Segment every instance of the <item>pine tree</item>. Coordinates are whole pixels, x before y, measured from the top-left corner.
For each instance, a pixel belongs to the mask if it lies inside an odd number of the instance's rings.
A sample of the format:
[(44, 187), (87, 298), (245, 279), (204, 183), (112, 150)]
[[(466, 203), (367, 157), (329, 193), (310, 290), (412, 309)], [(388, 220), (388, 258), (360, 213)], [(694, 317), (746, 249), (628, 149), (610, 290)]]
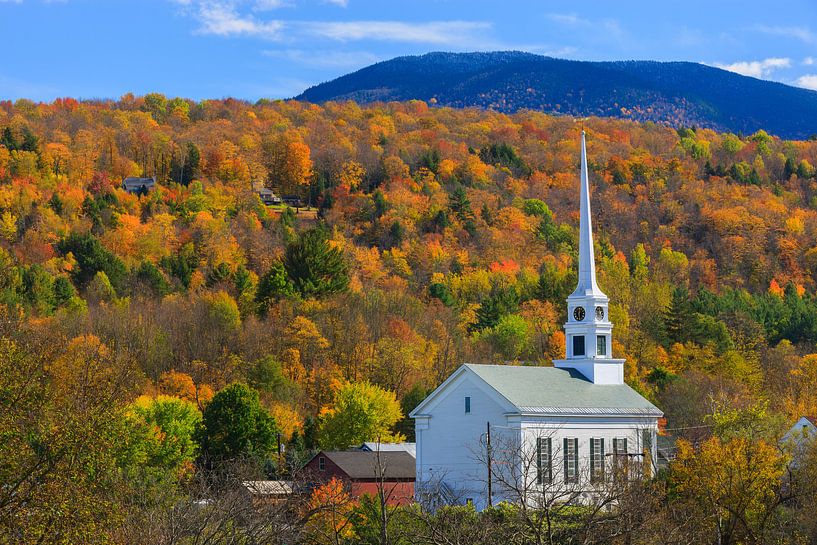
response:
[(315, 228), (302, 234), (300, 238), (289, 245), (286, 250), (284, 261), (284, 266), (290, 279), (297, 291), (305, 297), (318, 297), (347, 290), (350, 279), (348, 266), (341, 250), (330, 245), (324, 228)]
[(667, 338), (668, 343), (683, 343), (690, 340), (691, 334), (690, 328), (692, 327), (694, 320), (694, 315), (688, 290), (685, 287), (679, 286), (673, 289), (670, 305), (666, 310), (664, 319)]

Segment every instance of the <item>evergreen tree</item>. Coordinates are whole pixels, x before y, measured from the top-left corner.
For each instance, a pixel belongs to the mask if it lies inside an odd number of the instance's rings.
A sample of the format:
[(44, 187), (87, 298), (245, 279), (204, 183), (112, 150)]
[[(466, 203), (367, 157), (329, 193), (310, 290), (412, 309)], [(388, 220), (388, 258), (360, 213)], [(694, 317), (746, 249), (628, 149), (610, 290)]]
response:
[(59, 250), (64, 254), (72, 253), (77, 262), (77, 266), (72, 272), (74, 282), (79, 286), (85, 286), (101, 271), (105, 273), (110, 282), (117, 290), (121, 289), (127, 274), (127, 270), (123, 262), (103, 246), (97, 238), (90, 234), (72, 233), (58, 244)]
[(690, 340), (690, 328), (693, 322), (693, 311), (688, 290), (684, 287), (678, 286), (673, 289), (670, 303), (665, 312), (664, 320), (668, 343), (683, 343)]
[(305, 297), (318, 297), (347, 290), (350, 278), (348, 266), (341, 250), (331, 245), (324, 229), (319, 227), (305, 232), (298, 239), (287, 246), (283, 263), (289, 277), (297, 291)]
[(283, 264), (280, 260), (275, 260), (267, 272), (260, 280), (256, 292), (255, 300), (259, 310), (262, 315), (266, 313), (273, 302), (282, 298), (291, 296), (295, 294), (295, 289), (291, 281)]

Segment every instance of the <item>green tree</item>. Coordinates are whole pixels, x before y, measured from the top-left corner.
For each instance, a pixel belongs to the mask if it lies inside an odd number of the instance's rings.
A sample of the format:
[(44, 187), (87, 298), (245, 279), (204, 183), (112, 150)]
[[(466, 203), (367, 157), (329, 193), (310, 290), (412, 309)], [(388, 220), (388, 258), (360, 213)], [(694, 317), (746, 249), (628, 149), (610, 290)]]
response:
[(54, 291), (54, 278), (41, 266), (36, 264), (23, 269), (22, 280), (25, 299), (28, 303), (37, 313), (44, 314), (50, 314), (54, 309), (56, 305), (56, 301)]
[(287, 246), (284, 261), (284, 267), (296, 290), (305, 297), (318, 297), (347, 290), (350, 279), (348, 265), (341, 250), (331, 245), (323, 228), (314, 228), (302, 234), (299, 239)]
[(247, 373), (247, 378), (250, 385), (261, 392), (270, 394), (276, 399), (282, 399), (287, 397), (293, 386), (292, 382), (284, 375), (281, 362), (271, 355), (266, 355), (254, 363)]
[(127, 270), (124, 264), (119, 258), (103, 247), (99, 240), (91, 234), (72, 233), (60, 242), (58, 248), (64, 254), (72, 253), (77, 262), (77, 266), (72, 273), (75, 284), (80, 287), (86, 286), (100, 271), (104, 272), (115, 289), (121, 289), (126, 278)]
[(93, 279), (89, 284), (86, 291), (86, 295), (90, 303), (91, 302), (111, 302), (116, 300), (117, 295), (115, 290), (104, 271), (98, 271)]
[(333, 403), (320, 411), (319, 442), (323, 449), (343, 449), (367, 441), (396, 442), (404, 439), (402, 435), (392, 431), (394, 426), (404, 416), (394, 393), (367, 382), (346, 383), (334, 395)]
[(127, 420), (130, 442), (126, 454), (128, 466), (169, 472), (171, 476), (178, 476), (189, 468), (198, 451), (198, 445), (193, 438), (202, 418), (200, 411), (193, 402), (170, 396), (161, 395), (155, 398), (141, 397), (129, 406)]
[(273, 303), (281, 298), (290, 297), (296, 293), (293, 285), (289, 278), (287, 271), (283, 264), (280, 260), (276, 260), (260, 280), (256, 292), (255, 301), (261, 314), (265, 314)]
[(201, 425), (195, 435), (201, 448), (201, 452), (206, 461), (215, 462), (249, 456), (259, 459), (265, 459), (275, 446), (278, 429), (275, 420), (261, 404), (258, 391), (244, 384), (234, 383), (224, 388), (215, 395), (203, 412)]
[(509, 314), (500, 318), (497, 323), (490, 331), (488, 336), (492, 344), (502, 356), (506, 359), (514, 360), (518, 358), (527, 350), (530, 345), (531, 339), (531, 326), (521, 317), (514, 314)]

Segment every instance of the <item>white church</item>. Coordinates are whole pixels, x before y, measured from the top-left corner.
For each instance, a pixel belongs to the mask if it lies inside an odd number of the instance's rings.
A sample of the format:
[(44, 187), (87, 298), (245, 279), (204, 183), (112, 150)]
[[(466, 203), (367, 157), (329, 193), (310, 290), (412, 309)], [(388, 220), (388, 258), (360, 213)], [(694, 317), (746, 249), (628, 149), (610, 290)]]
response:
[(624, 382), (624, 360), (612, 357), (612, 325), (608, 316), (608, 298), (599, 288), (596, 281), (585, 136), (582, 131), (581, 141), (579, 283), (567, 300), (566, 359), (554, 361), (554, 367), (464, 364), (410, 413), (416, 428), (416, 491), (421, 502), (423, 493), (449, 503), (473, 503), (478, 510), (501, 501), (527, 501), (536, 497), (561, 497), (571, 502), (605, 490), (625, 474), (649, 475), (657, 463), (656, 438), (661, 411)]

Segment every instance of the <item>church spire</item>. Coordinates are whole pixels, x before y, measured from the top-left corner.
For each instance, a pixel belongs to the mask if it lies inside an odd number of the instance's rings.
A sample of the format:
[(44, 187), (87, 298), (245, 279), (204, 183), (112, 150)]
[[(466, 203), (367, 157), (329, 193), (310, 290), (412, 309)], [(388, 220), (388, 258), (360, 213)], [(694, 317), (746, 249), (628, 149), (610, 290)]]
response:
[(612, 324), (608, 317), (609, 300), (597, 285), (594, 256), (590, 202), (590, 189), (586, 155), (585, 132), (581, 132), (580, 213), (578, 284), (576, 289), (567, 299), (568, 316), (564, 327), (566, 339), (566, 356), (564, 360), (554, 360), (555, 367), (575, 369), (594, 384), (624, 384), (623, 369), (624, 360), (612, 357)]
[(586, 155), (585, 133), (582, 129), (581, 138), (580, 217), (578, 284), (573, 295), (593, 295), (602, 293), (597, 284), (595, 267), (591, 212), (589, 180)]

